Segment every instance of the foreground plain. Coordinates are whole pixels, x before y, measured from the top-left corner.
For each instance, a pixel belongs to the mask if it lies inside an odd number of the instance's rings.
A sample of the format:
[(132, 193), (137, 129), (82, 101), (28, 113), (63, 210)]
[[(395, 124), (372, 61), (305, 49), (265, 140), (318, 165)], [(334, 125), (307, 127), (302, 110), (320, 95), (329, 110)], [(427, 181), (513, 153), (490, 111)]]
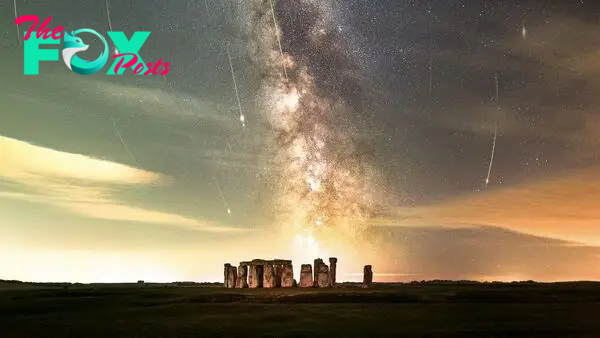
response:
[(136, 285), (27, 286), (0, 287), (0, 327), (1, 337), (289, 337), (600, 337), (600, 283), (518, 284), (428, 284), (378, 285), (371, 289), (350, 288), (328, 289), (285, 289), (229, 290), (212, 286)]

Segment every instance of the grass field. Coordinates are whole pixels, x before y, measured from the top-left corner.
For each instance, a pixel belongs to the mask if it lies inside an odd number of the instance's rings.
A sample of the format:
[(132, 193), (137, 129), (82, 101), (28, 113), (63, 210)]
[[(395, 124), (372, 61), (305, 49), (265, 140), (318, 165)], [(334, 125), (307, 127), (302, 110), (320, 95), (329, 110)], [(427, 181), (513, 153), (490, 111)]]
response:
[(265, 337), (565, 337), (600, 337), (600, 283), (563, 283), (559, 284), (425, 284), (379, 285), (371, 289), (350, 288), (330, 289), (283, 289), (231, 290), (215, 287), (187, 287), (155, 285), (104, 285), (60, 287), (36, 286), (17, 286), (0, 288), (0, 337)]

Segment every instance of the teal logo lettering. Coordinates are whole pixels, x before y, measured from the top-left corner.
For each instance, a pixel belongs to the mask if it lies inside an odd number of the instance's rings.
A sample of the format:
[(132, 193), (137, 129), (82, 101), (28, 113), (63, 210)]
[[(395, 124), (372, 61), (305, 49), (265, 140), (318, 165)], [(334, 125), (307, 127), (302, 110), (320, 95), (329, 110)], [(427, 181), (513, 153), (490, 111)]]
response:
[[(108, 43), (104, 36), (91, 29), (80, 29), (71, 33), (65, 32), (63, 27), (59, 26), (51, 31), (46, 27), (52, 19), (51, 17), (45, 20), (36, 32), (39, 17), (32, 15), (25, 15), (16, 19), (15, 24), (20, 25), (26, 22), (34, 22), (24, 37), (24, 75), (39, 75), (39, 65), (41, 61), (59, 61), (59, 53), (57, 49), (47, 48), (40, 48), (41, 44), (59, 45), (61, 38), (64, 39), (62, 47), (62, 57), (66, 67), (76, 73), (82, 75), (89, 75), (99, 72), (108, 63), (109, 53)], [(122, 75), (127, 68), (131, 68), (136, 75), (166, 75), (172, 70), (168, 62), (163, 63), (161, 58), (154, 64), (144, 62), (139, 52), (152, 32), (137, 32), (129, 39), (122, 32), (106, 32), (114, 44), (118, 54), (112, 56), (115, 60), (106, 75)], [(96, 36), (103, 45), (103, 49), (98, 58), (92, 61), (83, 60), (76, 54), (89, 48), (80, 35), (82, 33), (87, 33)]]

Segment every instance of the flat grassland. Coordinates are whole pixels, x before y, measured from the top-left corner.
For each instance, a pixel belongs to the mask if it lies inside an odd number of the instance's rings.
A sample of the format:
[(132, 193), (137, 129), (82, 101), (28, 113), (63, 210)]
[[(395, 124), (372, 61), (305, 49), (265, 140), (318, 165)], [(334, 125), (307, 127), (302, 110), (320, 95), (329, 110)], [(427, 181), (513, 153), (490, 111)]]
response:
[(573, 283), (539, 284), (534, 283), (488, 284), (434, 283), (377, 285), (370, 289), (345, 287), (333, 289), (226, 289), (214, 286), (138, 285), (85, 285), (71, 286), (9, 285), (0, 283), (0, 337), (79, 337), (83, 338), (106, 337), (357, 337), (600, 337), (600, 283)]

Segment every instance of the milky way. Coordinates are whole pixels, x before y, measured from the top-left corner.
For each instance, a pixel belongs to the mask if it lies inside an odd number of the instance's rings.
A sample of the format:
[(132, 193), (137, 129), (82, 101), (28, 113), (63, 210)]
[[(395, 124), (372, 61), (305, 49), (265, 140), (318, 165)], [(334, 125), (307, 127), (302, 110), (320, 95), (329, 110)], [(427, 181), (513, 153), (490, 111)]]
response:
[[(246, 17), (244, 30), (248, 40), (250, 58), (262, 75), (260, 102), (273, 136), (268, 150), (273, 157), (273, 169), (271, 177), (276, 214), (284, 226), (291, 226), (296, 231), (340, 230), (354, 235), (361, 230), (365, 220), (377, 212), (377, 203), (374, 193), (378, 180), (359, 139), (360, 131), (355, 128), (348, 117), (360, 110), (362, 93), (358, 68), (349, 57), (350, 46), (345, 44), (340, 23), (335, 19), (339, 14), (333, 2), (287, 1), (275, 4), (277, 21), (272, 19), (272, 12), (268, 2), (252, 1), (243, 4)], [(281, 33), (283, 49), (281, 54), (277, 39), (278, 29)]]

